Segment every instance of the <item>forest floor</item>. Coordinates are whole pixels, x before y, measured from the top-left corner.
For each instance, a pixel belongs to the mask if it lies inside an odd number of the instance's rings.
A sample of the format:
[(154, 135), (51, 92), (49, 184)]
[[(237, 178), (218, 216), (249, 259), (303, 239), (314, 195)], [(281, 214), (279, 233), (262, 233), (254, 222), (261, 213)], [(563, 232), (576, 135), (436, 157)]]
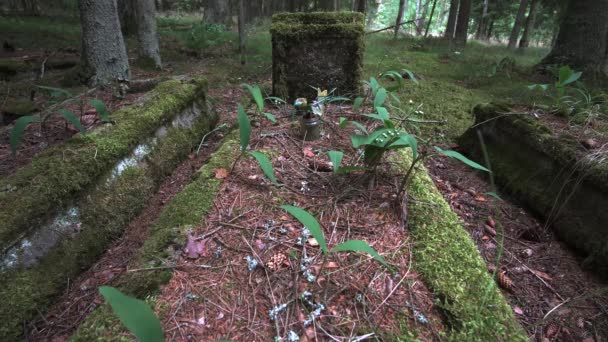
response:
[[(375, 261), (340, 254), (328, 262), (326, 279), (319, 279), (323, 290), (312, 291), (316, 300), (328, 307), (320, 324), (303, 332), (308, 340), (361, 336), (372, 327), (380, 327), (386, 334), (375, 338), (388, 340), (408, 329), (424, 340), (439, 340), (446, 327), (434, 306), (435, 300), (422, 279), (411, 256), (413, 242), (389, 204), (395, 185), (389, 170), (375, 180), (374, 191), (369, 191), (370, 179), (353, 176), (336, 177), (311, 167), (328, 150), (347, 150), (348, 135), (328, 122), (325, 138), (309, 144), (292, 138), (290, 124), (273, 125), (260, 121), (264, 138), (255, 139), (251, 145), (272, 155), (280, 163), (274, 167), (285, 188), (272, 192), (253, 160), (242, 159), (230, 170), (217, 170), (217, 176), (226, 179), (204, 224), (194, 229), (191, 236), (204, 237), (205, 250), (194, 258), (183, 255), (170, 283), (163, 288), (156, 305), (165, 311), (163, 325), (168, 336), (175, 340), (206, 340), (228, 336), (236, 340), (268, 340), (269, 336), (284, 335), (308, 314), (306, 304), (290, 310), (275, 323), (267, 318), (270, 308), (296, 300), (293, 293), (300, 293), (310, 285), (298, 276), (296, 261), (304, 253), (317, 253), (314, 245), (294, 246), (298, 232), (293, 219), (278, 211), (273, 203), (291, 202), (316, 213), (322, 225), (328, 228), (330, 246), (354, 237), (366, 241), (401, 271), (394, 278)], [(608, 298), (605, 293), (606, 285), (580, 267), (580, 258), (562, 244), (544, 224), (506, 195), (501, 202), (484, 194), (492, 189), (487, 179), (464, 166), (442, 157), (424, 164), (452, 210), (458, 214), (488, 265), (494, 264), (498, 253), (501, 257), (499, 273), (504, 294), (522, 326), (533, 340), (600, 342), (608, 335)], [(485, 46), (474, 42), (465, 50), (456, 52), (438, 42), (409, 39), (393, 40), (381, 35), (368, 37), (364, 64), (366, 78), (387, 70), (410, 69), (421, 81), (418, 86), (408, 86), (399, 92), (402, 111), (420, 110), (422, 119), (438, 122), (408, 127), (419, 137), (448, 148), (474, 122), (469, 110), (477, 103), (491, 101), (530, 103), (537, 101), (526, 85), (551, 81), (544, 76), (531, 76), (530, 69), (547, 51), (535, 48), (520, 54), (507, 51), (503, 46)], [(132, 69), (136, 79), (171, 75), (205, 75), (210, 81), (210, 91), (223, 122), (234, 123), (237, 103), (250, 104), (242, 90), (240, 83), (260, 84), (266, 92), (270, 81), (271, 52), (267, 28), (252, 30), (248, 46), (248, 65), (241, 66), (234, 51), (234, 36), (227, 35), (200, 50), (184, 43), (181, 34), (166, 26), (160, 28), (165, 69), (161, 72)], [(124, 273), (130, 256), (139, 247), (151, 222), (173, 195), (185, 186), (220, 141), (221, 134), (214, 136), (200, 156), (193, 155), (167, 179), (141, 215), (96, 265), (72, 282), (57, 304), (29, 327), (33, 340), (66, 340), (101, 299), (94, 289)], [(11, 20), (0, 22), (0, 27), (21, 49), (9, 56), (14, 58), (49, 53), (42, 49), (61, 49), (77, 58), (78, 32), (75, 22)], [(61, 143), (77, 131), (53, 121), (43, 139), (38, 131), (28, 129), (17, 157), (10, 154), (8, 128), (0, 130), (0, 176), (13, 173), (48, 146)], [(6, 104), (9, 98), (29, 97), (34, 84), (58, 86), (63, 73), (55, 70), (42, 80), (22, 80), (0, 84), (0, 104)], [(110, 91), (87, 94), (88, 98), (101, 98), (113, 110), (133, 102), (140, 94), (133, 94), (120, 101), (114, 100)], [(256, 256), (267, 265), (263, 272), (249, 273), (243, 270), (245, 255)], [(86, 126), (96, 125), (91, 109), (76, 102), (67, 107), (82, 115)], [(334, 117), (354, 115), (347, 106), (332, 108)], [(34, 102), (42, 108), (49, 106), (49, 95), (37, 94)], [(549, 124), (563, 128), (571, 127), (568, 121), (543, 117)], [(515, 62), (512, 66), (498, 67), (507, 56)], [(221, 260), (214, 257), (217, 247), (223, 247)], [(68, 88), (73, 94), (81, 94), (83, 87)], [(283, 260), (269, 268), (269, 260)], [(601, 133), (592, 137), (603, 142)], [(195, 267), (202, 262), (210, 267)]]

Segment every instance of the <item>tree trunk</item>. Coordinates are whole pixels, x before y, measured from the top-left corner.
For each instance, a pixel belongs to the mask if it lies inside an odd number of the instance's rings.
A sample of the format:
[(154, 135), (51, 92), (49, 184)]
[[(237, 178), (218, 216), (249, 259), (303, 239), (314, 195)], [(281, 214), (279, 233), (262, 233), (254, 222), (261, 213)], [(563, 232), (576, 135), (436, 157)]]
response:
[(451, 0), (449, 12), (448, 19), (445, 32), (444, 34), (444, 38), (451, 40), (454, 38), (455, 29), (457, 17), (457, 15), (459, 7), (459, 0)]
[(488, 7), (488, 0), (483, 0), (482, 9), (482, 13), (480, 17), (475, 37), (475, 39), (479, 40), (482, 36), (483, 34), (486, 30), (487, 21)]
[(438, 20), (439, 20), (438, 25), (442, 26), (445, 20), (445, 17), (448, 11), (447, 9), (446, 11), (446, 6), (449, 0), (443, 0), (442, 5), (441, 11)]
[(101, 84), (107, 84), (115, 80), (129, 82), (130, 72), (126, 50), (119, 22), (116, 0), (101, 1), (97, 0), (78, 0), (82, 30), (82, 60), (87, 84), (92, 87)]
[(399, 29), (400, 31), (402, 21), (406, 7), (406, 0), (400, 0), (399, 3), (398, 11), (395, 29), (394, 30), (394, 38), (396, 39), (398, 35)]
[(357, 12), (366, 13), (366, 0), (355, 0), (356, 2), (356, 10)]
[(34, 16), (40, 16), (41, 9), (40, 8), (39, 1), (37, 0), (22, 0), (23, 12), (25, 15)]
[(468, 31), (470, 15), (471, 7), (471, 0), (461, 0), (459, 9), (458, 14), (456, 27), (454, 40), (457, 44), (462, 46), (466, 45), (467, 40), (468, 36)]
[(434, 14), (436, 6), (437, 0), (434, 0), (431, 11), (430, 15), (426, 28), (424, 36), (426, 38), (428, 35), (429, 30), (432, 23), (432, 21)]
[(123, 35), (128, 36), (133, 35), (137, 33), (136, 8), (135, 0), (117, 0), (118, 14), (121, 28)]
[(525, 16), (528, 5), (528, 0), (521, 0), (521, 1), (514, 25), (511, 32), (508, 43), (508, 47), (512, 49), (516, 47), (521, 29)]
[(528, 48), (529, 44), (534, 28), (536, 16), (537, 11), (539, 2), (538, 0), (532, 0), (529, 13), (526, 22), (523, 34), (521, 39), (519, 43), (519, 48)]
[(152, 64), (156, 69), (161, 69), (162, 67), (159, 49), (159, 43), (157, 34), (156, 19), (156, 12), (154, 0), (136, 0), (137, 28), (137, 33), (139, 44), (139, 58), (147, 64)]
[(238, 24), (239, 44), (240, 60), (242, 65), (246, 64), (245, 47), (245, 9), (244, 0), (239, 0), (239, 9)]
[(495, 20), (491, 19), (488, 25), (488, 27), (485, 34), (484, 35), (484, 40), (489, 41), (493, 32), (494, 26), (494, 21)]
[(548, 56), (544, 58), (541, 64), (550, 65), (568, 65), (573, 69), (594, 75), (600, 72), (606, 73), (606, 52), (608, 32), (608, 0), (585, 1), (577, 0), (571, 0), (568, 5), (554, 45)]

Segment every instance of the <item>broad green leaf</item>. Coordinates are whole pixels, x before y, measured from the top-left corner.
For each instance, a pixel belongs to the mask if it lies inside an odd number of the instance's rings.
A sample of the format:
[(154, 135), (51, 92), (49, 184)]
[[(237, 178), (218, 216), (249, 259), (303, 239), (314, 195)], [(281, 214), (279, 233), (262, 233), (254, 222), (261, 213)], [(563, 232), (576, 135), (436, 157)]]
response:
[(270, 179), (273, 184), (277, 186), (279, 185), (276, 179), (274, 174), (274, 170), (272, 164), (268, 158), (262, 153), (257, 151), (253, 151), (249, 153), (249, 154), (254, 157), (257, 161), (260, 167), (266, 176), (266, 177)]
[(362, 97), (357, 97), (354, 102), (353, 105), (353, 109), (356, 110), (361, 107), (362, 103), (363, 105), (364, 98)]
[(401, 100), (393, 93), (389, 93), (389, 94), (394, 101), (399, 104), (401, 104)]
[(64, 109), (60, 109), (59, 111), (58, 109), (58, 113), (73, 124), (81, 133), (85, 133), (85, 130), (77, 116), (72, 112), (68, 110)]
[(333, 248), (332, 248), (330, 252), (359, 252), (368, 254), (388, 268), (389, 267), (384, 258), (377, 253), (374, 249), (365, 242), (360, 240), (349, 240)]
[(365, 136), (357, 135), (352, 135), (351, 137), (351, 141), (353, 145), (354, 148), (359, 148), (359, 147), (364, 145), (368, 145), (374, 142), (376, 138), (379, 138), (382, 134), (386, 134), (389, 130), (384, 128), (379, 128), (371, 133), (371, 134)]
[(115, 288), (106, 286), (99, 287), (99, 292), (111, 306), (113, 311), (130, 332), (134, 334), (140, 342), (160, 342), (164, 341), (164, 335), (160, 323), (158, 319), (150, 307), (144, 302), (135, 298), (125, 295)]
[(56, 97), (57, 97), (58, 94), (62, 95), (66, 98), (70, 98), (74, 95), (70, 92), (64, 89), (54, 87), (38, 85), (35, 87), (46, 90), (51, 91), (51, 94), (56, 94), (51, 96)]
[(18, 147), (21, 141), (22, 136), (26, 128), (30, 123), (35, 122), (42, 122), (39, 118), (35, 116), (23, 116), (15, 121), (13, 129), (11, 130), (10, 141), (10, 146), (13, 154), (16, 153)]
[(400, 89), (403, 85), (403, 78), (401, 74), (399, 72), (395, 71), (386, 71), (379, 76), (382, 78), (391, 78), (397, 83), (393, 85), (385, 88), (390, 92), (396, 91), (396, 90)]
[(573, 74), (573, 70), (568, 66), (563, 66), (559, 69), (558, 82), (561, 85), (565, 85), (566, 80), (570, 78)]
[(499, 195), (494, 192), (487, 192), (484, 194), (486, 194), (499, 200), (502, 201), (502, 199)]
[(339, 151), (329, 151), (328, 153), (331, 161), (333, 165), (333, 169), (334, 175), (336, 172), (337, 174), (339, 169), (344, 155), (343, 152)]
[(443, 150), (435, 145), (435, 148), (439, 153), (444, 155), (458, 160), (473, 168), (484, 171), (488, 172), (492, 172), (490, 170), (483, 166), (471, 160), (459, 153), (455, 151), (449, 150)]
[(363, 133), (368, 134), (368, 132), (365, 126), (364, 126), (358, 122), (354, 121), (350, 121), (353, 125), (363, 132)]
[(415, 76), (410, 70), (406, 69), (402, 69), (402, 74), (406, 74), (408, 75), (410, 80), (416, 84), (420, 83), (419, 82)]
[(261, 90), (256, 84), (256, 86), (252, 86), (248, 84), (244, 83), (241, 85), (245, 87), (248, 89), (257, 105), (260, 112), (262, 112), (264, 108), (264, 102)]
[(103, 122), (111, 122), (110, 118), (109, 113), (105, 104), (102, 100), (94, 99), (90, 101), (90, 103), (96, 110), (102, 121)]
[(240, 103), (238, 106), (238, 118), (240, 141), (241, 150), (244, 151), (246, 150), (249, 144), (251, 133), (251, 125), (247, 114)]
[(533, 90), (541, 90), (546, 91), (548, 89), (549, 85), (547, 84), (533, 84), (528, 86), (528, 89)]
[(566, 79), (562, 84), (563, 85), (567, 85), (576, 81), (581, 77), (582, 73), (583, 72), (575, 72)]
[(269, 113), (263, 112), (263, 115), (273, 123), (277, 123), (277, 119), (276, 118), (273, 114)]
[(306, 211), (298, 207), (286, 205), (281, 206), (281, 208), (286, 211), (293, 216), (309, 230), (314, 238), (316, 239), (323, 253), (327, 255), (328, 250), (323, 233), (319, 224), (317, 220), (310, 214)]
[(385, 88), (380, 88), (375, 95), (373, 104), (374, 108), (376, 108), (381, 107), (384, 103), (386, 99), (387, 95), (387, 92)]
[(382, 119), (383, 120), (388, 120), (390, 119), (390, 115), (388, 111), (385, 107), (376, 107), (376, 110), (378, 114)]
[(372, 91), (372, 96), (374, 96), (375, 97), (380, 87), (380, 85), (376, 78), (372, 77), (371, 76), (369, 84)]
[(412, 155), (414, 160), (418, 158), (418, 152), (417, 141), (415, 137), (409, 134), (400, 134), (396, 141), (392, 143), (389, 147), (389, 148), (393, 149), (408, 146), (412, 149)]
[(347, 123), (348, 125), (348, 120), (344, 117), (340, 117), (339, 120), (339, 126), (342, 128), (346, 127)]

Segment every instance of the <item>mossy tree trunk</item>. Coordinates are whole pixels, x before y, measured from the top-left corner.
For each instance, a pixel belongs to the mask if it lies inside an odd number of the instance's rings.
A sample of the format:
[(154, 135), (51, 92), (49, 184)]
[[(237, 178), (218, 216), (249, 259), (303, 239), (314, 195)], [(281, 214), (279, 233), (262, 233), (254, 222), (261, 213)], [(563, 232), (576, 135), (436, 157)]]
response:
[(538, 9), (539, 1), (537, 0), (532, 0), (528, 16), (526, 20), (526, 23), (522, 37), (519, 43), (519, 48), (528, 48), (534, 28), (536, 19), (536, 14)]
[(608, 75), (606, 50), (608, 43), (608, 0), (585, 1), (577, 0), (571, 0), (568, 4), (553, 47), (548, 56), (542, 60), (541, 65), (567, 65), (576, 70), (584, 71), (586, 75), (597, 76), (602, 73)]
[(79, 0), (79, 7), (82, 30), (82, 62), (87, 85), (92, 87), (102, 84), (108, 84), (115, 80), (128, 81), (130, 77), (130, 72), (126, 50), (119, 22), (116, 0), (99, 1), (95, 0)]
[(152, 65), (158, 69), (162, 68), (156, 24), (156, 10), (154, 0), (136, 0), (137, 33), (139, 44), (139, 58), (146, 64)]
[(405, 8), (407, 8), (406, 3), (408, 2), (405, 0), (400, 0), (399, 2), (398, 13), (395, 26), (394, 33), (394, 37), (396, 40), (399, 31), (401, 27), (402, 21), (404, 14)]
[(365, 0), (354, 0), (355, 4), (355, 9), (357, 12), (366, 13), (367, 1)]
[(444, 38), (451, 40), (454, 38), (455, 29), (456, 25), (458, 11), (459, 5), (459, 0), (451, 0), (447, 23), (444, 35)]
[(519, 36), (525, 17), (526, 12), (528, 5), (528, 0), (521, 0), (521, 1), (516, 17), (509, 39), (508, 44), (508, 48), (512, 49), (516, 48)]
[(456, 26), (454, 39), (456, 44), (464, 46), (466, 44), (468, 36), (468, 31), (469, 23), (471, 8), (471, 0), (461, 0), (459, 9), (458, 14)]

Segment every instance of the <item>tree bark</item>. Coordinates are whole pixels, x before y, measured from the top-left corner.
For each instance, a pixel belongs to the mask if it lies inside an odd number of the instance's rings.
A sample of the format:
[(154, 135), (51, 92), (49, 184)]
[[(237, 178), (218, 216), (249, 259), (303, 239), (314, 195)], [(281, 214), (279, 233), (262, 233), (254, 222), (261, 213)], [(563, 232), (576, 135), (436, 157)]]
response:
[(156, 24), (156, 12), (154, 0), (136, 0), (137, 33), (139, 44), (139, 58), (147, 64), (153, 64), (155, 68), (160, 69), (162, 68)]
[(101, 84), (107, 84), (115, 80), (129, 82), (130, 72), (126, 50), (119, 22), (116, 0), (78, 0), (82, 30), (82, 60), (87, 84), (92, 87)]
[(135, 0), (117, 0), (118, 14), (121, 28), (123, 35), (128, 36), (133, 35), (137, 33), (136, 7)]
[(404, 11), (407, 6), (406, 5), (406, 0), (400, 0), (399, 3), (398, 12), (396, 21), (396, 25), (394, 31), (394, 38), (396, 39), (398, 35), (398, 33), (400, 29), (404, 14)]
[(246, 64), (245, 47), (245, 9), (244, 0), (239, 0), (239, 8), (238, 25), (239, 43), (240, 61), (242, 65)]
[(606, 53), (608, 34), (608, 0), (585, 1), (577, 0), (571, 0), (568, 5), (554, 45), (548, 56), (544, 58), (541, 64), (550, 65), (567, 65), (576, 70), (583, 71), (587, 74), (595, 75), (602, 72), (607, 75), (606, 64)]
[(366, 13), (366, 5), (367, 1), (365, 0), (354, 0), (356, 3), (356, 10), (357, 12)]
[(508, 43), (508, 48), (513, 49), (516, 47), (521, 29), (521, 27), (524, 21), (525, 15), (528, 5), (528, 0), (521, 0), (521, 2), (516, 17), (515, 22), (510, 35)]
[(459, 0), (451, 0), (447, 23), (446, 28), (444, 35), (444, 38), (451, 40), (454, 38), (455, 29), (456, 25), (457, 17), (459, 6)]
[(431, 11), (430, 16), (428, 22), (426, 26), (424, 37), (426, 38), (428, 35), (429, 30), (432, 23), (432, 21), (434, 14), (436, 6), (437, 0), (434, 0)]
[(467, 40), (468, 36), (468, 31), (471, 8), (471, 0), (461, 0), (459, 9), (458, 14), (456, 26), (454, 39), (457, 44), (462, 46), (466, 45)]
[(532, 0), (530, 6), (530, 10), (526, 22), (523, 34), (521, 39), (519, 43), (519, 48), (523, 49), (528, 47), (534, 29), (536, 14), (538, 8), (539, 0)]
[(488, 9), (488, 0), (483, 0), (482, 8), (482, 12), (479, 21), (475, 37), (475, 39), (479, 40), (482, 36), (486, 30), (487, 21)]

